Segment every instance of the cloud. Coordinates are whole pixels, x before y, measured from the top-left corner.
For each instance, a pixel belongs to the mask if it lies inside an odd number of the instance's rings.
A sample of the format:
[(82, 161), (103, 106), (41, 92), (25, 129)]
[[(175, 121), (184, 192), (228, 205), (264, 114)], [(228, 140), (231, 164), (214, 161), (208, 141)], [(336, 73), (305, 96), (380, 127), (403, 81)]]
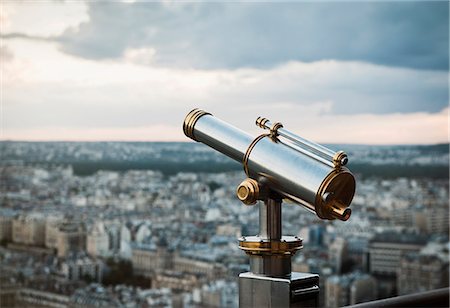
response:
[(62, 1), (55, 0), (51, 1), (3, 1), (0, 19), (2, 24), (2, 38), (23, 37), (33, 39), (46, 39), (56, 37), (60, 35), (68, 29), (76, 30), (80, 23), (88, 21), (87, 8), (87, 4), (81, 1)]
[[(306, 63), (295, 61), (274, 67), (262, 69), (249, 68), (204, 70), (156, 67), (151, 65), (141, 65), (127, 59), (119, 61), (98, 61), (82, 59), (60, 52), (57, 43), (41, 42), (16, 39), (8, 41), (7, 47), (15, 56), (4, 65), (3, 100), (4, 139), (79, 140), (185, 140), (182, 134), (181, 124), (187, 112), (196, 107), (203, 108), (245, 130), (258, 133), (253, 121), (261, 115), (284, 123), (286, 127), (304, 136), (322, 142), (363, 143), (431, 143), (448, 141), (447, 79), (447, 72), (388, 67), (361, 62), (321, 61)], [(156, 56), (151, 51), (145, 50), (135, 54)]]
[(68, 29), (58, 38), (64, 52), (90, 59), (120, 59), (128, 49), (150, 48), (157, 52), (151, 63), (171, 67), (187, 67), (206, 69), (235, 68), (245, 67), (266, 68), (276, 66), (289, 61), (312, 62), (332, 59), (340, 61), (360, 61), (383, 65), (432, 70), (447, 70), (449, 49), (449, 2), (331, 3), (167, 3), (115, 3), (91, 2), (88, 10), (89, 20), (82, 23), (76, 28)]
[(14, 32), (10, 33), (2, 34), (1, 37), (3, 39), (7, 39), (5, 40), (12, 39), (24, 39), (40, 41), (54, 41), (57, 39), (56, 37), (48, 36), (31, 35), (24, 33), (19, 33)]
[(261, 115), (284, 123), (286, 127), (306, 137), (322, 142), (361, 143), (425, 143), (448, 142), (448, 2), (372, 3), (174, 3), (164, 1), (160, 3), (50, 2), (44, 5), (8, 2), (2, 15), (2, 44), (1, 48), (3, 83), (2, 117), (3, 139), (56, 140), (185, 140), (180, 127), (186, 113), (194, 107), (203, 108), (245, 130), (258, 133), (253, 120)]
[(146, 65), (151, 65), (155, 56), (156, 52), (156, 50), (152, 48), (138, 48), (136, 49), (130, 48), (124, 51), (124, 60), (131, 63)]

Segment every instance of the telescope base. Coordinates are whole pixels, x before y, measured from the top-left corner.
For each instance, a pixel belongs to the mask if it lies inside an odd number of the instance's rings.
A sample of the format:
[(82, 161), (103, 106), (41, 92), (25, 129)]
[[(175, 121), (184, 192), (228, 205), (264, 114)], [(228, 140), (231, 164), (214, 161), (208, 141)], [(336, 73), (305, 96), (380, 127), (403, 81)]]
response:
[(262, 307), (318, 307), (319, 283), (319, 277), (317, 274), (292, 272), (290, 278), (276, 278), (259, 275), (249, 272), (239, 274), (239, 305), (241, 308)]

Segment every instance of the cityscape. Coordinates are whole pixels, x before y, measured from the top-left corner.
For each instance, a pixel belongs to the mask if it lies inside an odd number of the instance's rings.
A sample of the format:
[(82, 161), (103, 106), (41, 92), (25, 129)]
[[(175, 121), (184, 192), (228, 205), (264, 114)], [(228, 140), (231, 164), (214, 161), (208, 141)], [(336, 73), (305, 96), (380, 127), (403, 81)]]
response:
[[(243, 205), (235, 196), (235, 189), (245, 176), (240, 165), (204, 146), (196, 143), (46, 142), (0, 142), (1, 156), (0, 263), (1, 271), (0, 306), (6, 307), (238, 307), (238, 274), (249, 270), (248, 257), (238, 248), (237, 237), (258, 234), (258, 207)], [(347, 150), (351, 160), (349, 165), (357, 177), (357, 191), (351, 206), (353, 213), (347, 222), (321, 220), (299, 206), (287, 203), (283, 205), (283, 234), (302, 237), (304, 247), (293, 258), (292, 271), (320, 274), (320, 307), (337, 307), (440, 288), (448, 287), (449, 253), (449, 157), (448, 144), (430, 146), (333, 146)]]
[(247, 308), (299, 306), (331, 307), (356, 306), (446, 306), (449, 293), (449, 198), (450, 158), (449, 151), (449, 1), (169, 1), (165, 0), (39, 1), (0, 0), (0, 308), (162, 307), (167, 308)]

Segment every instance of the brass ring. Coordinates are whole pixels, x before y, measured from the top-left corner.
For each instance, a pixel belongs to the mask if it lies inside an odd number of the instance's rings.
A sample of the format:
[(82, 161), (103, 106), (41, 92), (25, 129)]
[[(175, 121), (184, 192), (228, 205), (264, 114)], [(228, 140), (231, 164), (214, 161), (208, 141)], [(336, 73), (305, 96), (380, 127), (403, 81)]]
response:
[(280, 122), (276, 122), (272, 124), (270, 128), (270, 136), (271, 138), (275, 138), (279, 135), (278, 133), (278, 129), (283, 128), (283, 124)]
[(325, 178), (320, 185), (318, 190), (317, 191), (315, 199), (315, 205), (314, 203), (316, 213), (319, 218), (324, 219), (330, 219), (322, 209), (325, 204), (323, 200), (322, 201), (322, 196), (324, 195), (329, 184), (330, 184), (334, 177), (335, 177), (339, 174), (339, 170), (333, 169)]
[[(328, 203), (323, 200), (323, 196), (328, 192), (329, 185), (334, 181), (336, 177), (345, 175), (349, 175), (354, 176), (344, 167), (338, 169), (333, 169), (325, 178), (320, 185), (318, 189), (315, 197), (315, 201), (314, 205), (317, 216), (322, 219), (333, 220), (334, 218), (329, 214), (326, 205)], [(350, 202), (353, 197), (354, 192), (351, 195)], [(348, 206), (351, 202), (345, 203), (348, 208)]]
[(267, 127), (265, 126), (267, 122), (268, 122), (270, 121), (266, 118), (262, 117), (258, 117), (256, 120), (256, 125), (260, 127), (261, 128), (265, 129)]
[(183, 124), (183, 130), (185, 135), (190, 138), (198, 142), (194, 135), (194, 127), (199, 118), (205, 115), (211, 115), (211, 113), (196, 108), (189, 112), (186, 117)]
[(264, 134), (260, 135), (253, 140), (247, 149), (245, 154), (243, 158), (243, 164), (244, 170), (247, 176), (250, 177), (249, 175), (248, 164), (248, 160), (252, 150), (259, 141), (265, 137), (269, 136), (269, 134)]
[(293, 255), (299, 250), (303, 247), (301, 238), (290, 236), (284, 236), (279, 240), (274, 240), (264, 239), (259, 236), (245, 236), (238, 239), (239, 241), (239, 248), (244, 251), (248, 254), (255, 255)]
[[(340, 168), (341, 166), (346, 164), (346, 161), (344, 161), (347, 158), (347, 154), (343, 151), (337, 151), (333, 157), (333, 163), (335, 167), (336, 168)], [(344, 162), (343, 164), (343, 160)]]

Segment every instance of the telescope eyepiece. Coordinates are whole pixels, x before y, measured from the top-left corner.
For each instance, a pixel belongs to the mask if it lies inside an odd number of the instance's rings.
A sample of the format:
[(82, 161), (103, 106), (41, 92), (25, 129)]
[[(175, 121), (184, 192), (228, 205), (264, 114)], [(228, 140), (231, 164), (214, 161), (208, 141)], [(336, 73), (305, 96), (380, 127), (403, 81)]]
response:
[(338, 219), (342, 221), (345, 221), (349, 219), (351, 215), (351, 209), (348, 208), (344, 203), (339, 200), (335, 199), (334, 194), (329, 192), (324, 195), (325, 206), (329, 215), (336, 219)]
[(350, 208), (349, 208), (344, 204), (336, 200), (329, 205), (330, 209), (331, 207), (331, 211), (330, 215), (334, 218), (343, 221), (347, 221), (350, 217), (352, 212)]

